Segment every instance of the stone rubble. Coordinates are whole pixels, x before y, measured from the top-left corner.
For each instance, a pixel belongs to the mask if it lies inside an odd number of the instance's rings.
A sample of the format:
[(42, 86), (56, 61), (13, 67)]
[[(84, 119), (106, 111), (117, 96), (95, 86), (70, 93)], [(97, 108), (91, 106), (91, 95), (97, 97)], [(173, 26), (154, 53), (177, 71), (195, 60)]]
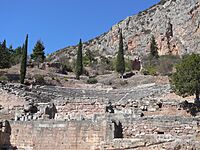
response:
[[(181, 149), (194, 148), (198, 149), (199, 147), (200, 119), (197, 112), (195, 117), (191, 116), (187, 111), (191, 103), (185, 102), (181, 99), (169, 99), (166, 95), (171, 93), (169, 84), (144, 84), (136, 87), (124, 89), (112, 89), (108, 90), (90, 89), (79, 89), (63, 88), (55, 86), (29, 86), (19, 85), (21, 84), (5, 83), (1, 82), (0, 85), (1, 92), (6, 92), (20, 98), (27, 102), (23, 107), (12, 108), (15, 113), (15, 117), (10, 121), (13, 132), (9, 135), (14, 146), (20, 147), (24, 147), (24, 143), (19, 142), (26, 137), (32, 142), (32, 135), (37, 136), (42, 133), (37, 131), (45, 132), (45, 134), (50, 130), (53, 132), (60, 132), (60, 137), (65, 138), (63, 137), (67, 130), (73, 130), (73, 136), (70, 132), (68, 136), (72, 136), (74, 140), (79, 140), (79, 143), (83, 142), (82, 140), (92, 132), (96, 144), (88, 144), (86, 149), (98, 149), (102, 150), (107, 149), (153, 149), (174, 149), (177, 147)], [(78, 143), (73, 146), (65, 143), (65, 148), (67, 147), (71, 149), (82, 149)], [(92, 127), (93, 124), (98, 124), (102, 131), (101, 134)], [(34, 148), (37, 150), (42, 149), (43, 142), (40, 146), (36, 144), (39, 148)], [(76, 123), (75, 129), (71, 126), (67, 127), (72, 123)], [(78, 130), (80, 130), (81, 135), (74, 136), (74, 134), (78, 134)], [(51, 137), (46, 136), (43, 137), (44, 141)], [(29, 143), (25, 143), (27, 147), (31, 146)], [(28, 132), (22, 131), (23, 127)], [(3, 136), (3, 127), (1, 133)], [(185, 145), (180, 143), (184, 141)], [(34, 132), (31, 134), (27, 134), (30, 132)], [(58, 146), (62, 148), (62, 144)], [(53, 145), (49, 144), (49, 146), (55, 146)]]

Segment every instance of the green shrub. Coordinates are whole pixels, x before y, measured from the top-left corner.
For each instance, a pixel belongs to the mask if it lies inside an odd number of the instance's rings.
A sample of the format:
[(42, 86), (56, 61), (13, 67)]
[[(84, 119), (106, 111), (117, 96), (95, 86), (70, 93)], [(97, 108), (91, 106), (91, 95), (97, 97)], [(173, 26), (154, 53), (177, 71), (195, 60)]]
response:
[(62, 72), (73, 72), (73, 68), (71, 64), (69, 63), (65, 64), (61, 64), (62, 66)]
[(8, 81), (8, 77), (4, 75), (0, 76), (0, 81)]
[(83, 58), (83, 62), (84, 66), (91, 66), (92, 64), (96, 64), (97, 63), (97, 59), (96, 61), (95, 56), (93, 52), (89, 50), (86, 50), (85, 54)]
[(44, 85), (45, 84), (45, 80), (43, 76), (41, 75), (35, 75), (35, 84)]
[(105, 68), (103, 69), (111, 71), (115, 70), (115, 59), (114, 59), (110, 57), (106, 58), (108, 57), (101, 56), (100, 59), (100, 64)]
[(93, 69), (97, 71), (99, 75), (105, 74), (109, 74), (111, 72), (109, 71), (114, 71), (115, 69), (115, 59), (111, 57), (107, 57), (109, 58), (102, 56), (100, 56), (100, 62), (99, 60), (98, 64), (92, 66)]
[(84, 66), (90, 66), (90, 61), (85, 55), (83, 58), (83, 62)]
[(157, 75), (157, 68), (154, 66), (152, 66), (148, 65), (150, 66), (145, 66), (145, 68), (143, 68), (142, 73), (145, 75), (153, 75), (153, 76)]
[(89, 78), (87, 81), (88, 84), (94, 84), (98, 83), (98, 80), (95, 78)]
[(159, 74), (164, 75), (170, 75), (172, 72), (175, 64), (179, 63), (181, 59), (180, 58), (179, 56), (169, 55), (163, 55), (165, 56), (160, 56), (159, 60), (159, 64), (158, 64), (157, 68), (159, 72)]
[(74, 63), (73, 65), (74, 62), (70, 62), (68, 57), (67, 56), (63, 56), (59, 58), (59, 62), (61, 63), (61, 67), (64, 73), (65, 71), (69, 72), (73, 72)]
[(143, 58), (143, 68), (142, 73), (145, 75), (158, 75), (156, 74), (163, 75), (170, 75), (172, 72), (175, 65), (179, 62), (180, 62), (180, 58), (179, 56), (169, 55), (162, 55), (164, 56), (160, 56), (159, 59), (151, 59), (151, 58), (147, 56), (148, 57)]
[(132, 70), (132, 61), (129, 59), (125, 59), (125, 71), (127, 72), (131, 72)]

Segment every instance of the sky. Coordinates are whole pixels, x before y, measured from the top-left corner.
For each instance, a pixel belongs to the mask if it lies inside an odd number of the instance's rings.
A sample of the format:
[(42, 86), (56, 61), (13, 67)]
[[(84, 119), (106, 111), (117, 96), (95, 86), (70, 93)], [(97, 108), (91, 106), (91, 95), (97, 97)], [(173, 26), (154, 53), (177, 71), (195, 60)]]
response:
[(0, 0), (1, 4), (0, 15), (1, 20), (0, 27), (0, 41), (6, 40), (8, 46), (11, 45), (15, 48), (22, 45), (25, 39), (26, 34), (29, 34), (29, 54), (32, 53), (32, 50), (37, 40), (42, 40), (45, 46), (45, 53), (49, 54), (59, 49), (69, 46), (76, 45), (79, 41), (80, 37), (84, 41), (89, 40), (107, 31), (115, 24), (129, 16), (136, 14), (141, 11), (146, 9), (155, 4), (161, 0)]

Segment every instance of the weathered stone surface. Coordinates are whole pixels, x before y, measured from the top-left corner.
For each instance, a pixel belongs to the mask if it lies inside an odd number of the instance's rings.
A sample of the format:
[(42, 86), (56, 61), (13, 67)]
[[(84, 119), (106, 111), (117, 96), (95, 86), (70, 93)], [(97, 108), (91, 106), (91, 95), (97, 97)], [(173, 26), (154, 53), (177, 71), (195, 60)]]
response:
[(11, 122), (12, 133), (10, 138), (10, 142), (19, 149), (32, 150), (68, 150), (66, 149), (73, 150), (85, 150), (87, 149), (94, 150), (99, 148), (100, 142), (105, 140), (105, 132), (106, 126), (105, 122), (91, 123), (93, 122), (83, 121), (58, 122), (52, 121), (41, 121), (43, 122), (38, 121), (36, 122)]
[[(164, 84), (152, 83), (146, 82), (149, 84), (139, 84), (134, 87), (129, 87), (122, 89), (82, 89), (64, 88), (56, 86), (26, 86), (10, 83), (0, 83), (1, 92), (26, 101), (27, 105), (17, 107), (17, 111), (13, 106), (13, 111), (16, 112), (15, 121), (10, 121), (10, 125), (11, 129), (9, 133), (5, 135), (5, 128), (0, 128), (0, 147), (1, 145), (3, 136), (7, 136), (8, 142), (7, 147), (15, 146), (19, 149), (32, 150), (61, 149), (80, 150), (84, 149), (91, 150), (105, 150), (110, 149), (114, 150), (133, 149), (152, 149), (157, 150), (162, 149), (199, 149), (200, 129), (200, 121), (199, 116), (193, 117), (188, 113), (182, 105), (183, 99), (168, 96), (171, 92), (169, 84)], [(37, 111), (32, 111), (33, 106), (37, 106)], [(12, 111), (10, 107), (9, 111)]]
[[(135, 118), (125, 115), (120, 117), (114, 114), (108, 114), (103, 117), (98, 118), (96, 122), (92, 122), (92, 120), (76, 121), (78, 120), (68, 121), (41, 121), (27, 122), (11, 121), (9, 128), (7, 126), (5, 131), (5, 124), (0, 129), (0, 135), (4, 136), (0, 138), (0, 146), (2, 146), (2, 141), (7, 146), (11, 145), (16, 147), (19, 149), (44, 150), (48, 149), (57, 150), (69, 149), (72, 150), (81, 150), (85, 149), (94, 150), (98, 149), (101, 150), (114, 149), (112, 150), (135, 149), (162, 149), (160, 148), (169, 149), (174, 149), (181, 146), (180, 150), (181, 149), (199, 149), (199, 129), (200, 131), (199, 123), (200, 119), (198, 118), (168, 117), (157, 117)], [(116, 128), (113, 121), (119, 119), (118, 124), (122, 124), (123, 138), (116, 138), (114, 133), (115, 133)], [(7, 144), (6, 142), (7, 137)]]

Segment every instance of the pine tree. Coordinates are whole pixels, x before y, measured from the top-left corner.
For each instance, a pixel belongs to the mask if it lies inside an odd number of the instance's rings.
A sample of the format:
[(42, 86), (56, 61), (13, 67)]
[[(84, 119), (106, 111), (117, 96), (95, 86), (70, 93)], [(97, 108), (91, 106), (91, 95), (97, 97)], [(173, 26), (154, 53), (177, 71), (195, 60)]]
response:
[(199, 104), (200, 97), (199, 99), (200, 91), (200, 55), (198, 54), (192, 54), (190, 55), (185, 55), (182, 60), (177, 66), (176, 64), (176, 72), (172, 74), (171, 79), (171, 86), (174, 91), (179, 95), (184, 97), (189, 96), (191, 96), (195, 94), (196, 98), (196, 100)]
[(151, 40), (150, 49), (150, 58), (153, 59), (158, 59), (159, 57), (158, 53), (158, 49), (157, 44), (155, 40), (155, 38), (152, 34)]
[(35, 60), (38, 64), (39, 66), (39, 62), (40, 63), (44, 62), (45, 56), (45, 51), (44, 53), (45, 48), (42, 42), (43, 41), (38, 40), (35, 45), (33, 50), (33, 54), (31, 56), (32, 59)]
[(11, 57), (10, 51), (9, 50), (6, 46), (6, 41), (5, 39), (1, 45), (0, 43), (0, 69), (9, 68), (11, 65), (10, 61)]
[(6, 40), (4, 39), (3, 43), (1, 44), (3, 45), (1, 45), (4, 50), (7, 48), (6, 45)]
[(25, 42), (23, 45), (22, 50), (22, 58), (21, 62), (20, 77), (20, 83), (23, 84), (24, 84), (24, 82), (26, 74), (27, 60), (27, 56), (28, 42), (28, 34), (27, 34)]
[(76, 79), (79, 80), (80, 78), (80, 74), (81, 76), (83, 72), (83, 68), (82, 53), (82, 41), (80, 38), (80, 40), (77, 53), (76, 66), (75, 71), (76, 75)]
[(20, 63), (21, 61), (22, 51), (22, 47), (20, 46), (15, 49), (11, 49), (11, 46), (9, 49), (11, 52), (11, 61), (12, 65), (15, 65)]
[(123, 41), (122, 32), (120, 29), (119, 44), (119, 48), (117, 56), (116, 65), (116, 70), (122, 77), (123, 79), (123, 75), (125, 71), (125, 63), (124, 56)]
[(16, 48), (15, 51), (16, 56), (17, 55), (21, 55), (22, 53), (22, 47), (20, 46)]

